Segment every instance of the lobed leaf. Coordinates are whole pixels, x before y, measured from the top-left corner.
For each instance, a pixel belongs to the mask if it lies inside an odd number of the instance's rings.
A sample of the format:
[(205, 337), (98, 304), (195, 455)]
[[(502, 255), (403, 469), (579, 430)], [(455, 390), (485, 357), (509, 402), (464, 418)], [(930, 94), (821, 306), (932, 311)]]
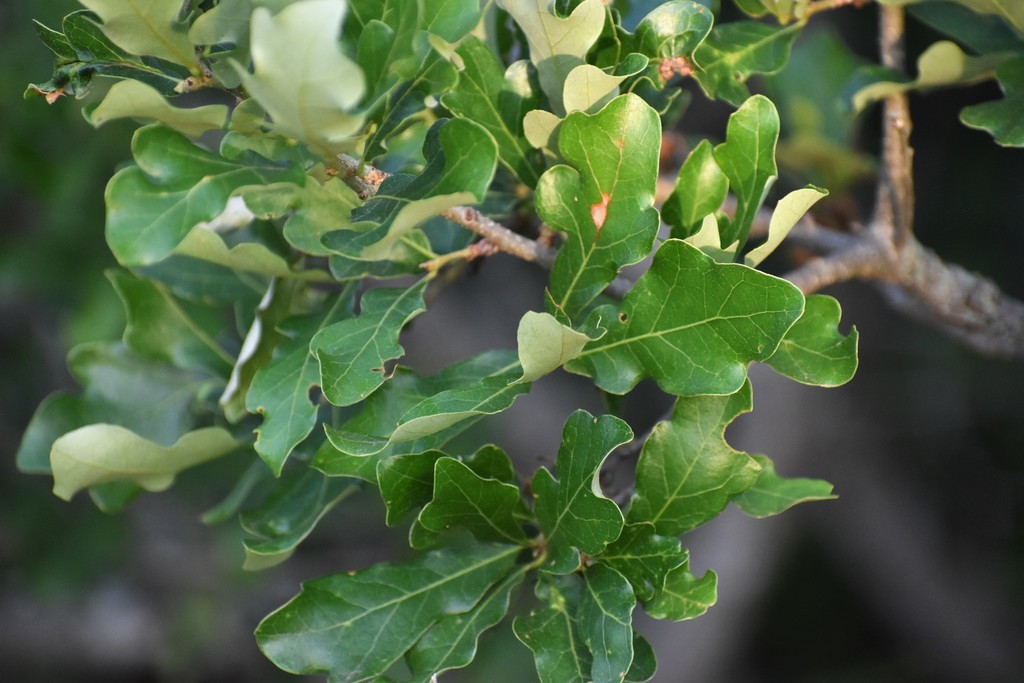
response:
[(102, 31), (109, 39), (126, 52), (136, 55), (150, 55), (192, 68), (196, 62), (195, 52), (188, 38), (185, 25), (180, 21), (181, 3), (177, 0), (81, 0), (81, 4), (97, 14), (102, 21)]
[(754, 21), (738, 21), (716, 26), (708, 37), (695, 51), (694, 59), (698, 67), (694, 75), (708, 97), (723, 99), (738, 106), (751, 95), (745, 83), (749, 77), (755, 74), (773, 74), (782, 69), (788, 59), (792, 44), (803, 26), (798, 23), (788, 27), (780, 28)]
[(583, 581), (576, 573), (565, 576), (542, 575), (537, 583), (535, 591), (544, 606), (530, 610), (529, 615), (516, 617), (513, 623), (513, 631), (517, 638), (533, 652), (535, 665), (541, 683), (590, 683), (592, 659), (589, 651), (582, 639), (579, 617), (579, 608), (583, 595)]
[(988, 131), (1001, 146), (1024, 147), (1024, 80), (1024, 57), (1004, 63), (997, 71), (1000, 86), (1004, 93), (1004, 99), (996, 101), (984, 103), (967, 107), (961, 112), (960, 119), (967, 126)]
[(615, 277), (621, 267), (641, 260), (649, 253), (660, 223), (654, 201), (661, 136), (660, 122), (657, 113), (637, 96), (629, 94), (616, 98), (597, 114), (573, 113), (560, 126), (558, 149), (572, 166), (558, 165), (548, 170), (537, 185), (536, 207), (539, 216), (554, 229), (566, 233), (566, 241), (559, 250), (550, 275), (549, 302), (555, 313), (572, 318), (580, 314)]
[(595, 417), (583, 410), (577, 410), (570, 416), (565, 425), (556, 465), (559, 479), (555, 479), (547, 469), (542, 467), (535, 473), (531, 486), (535, 500), (534, 511), (543, 534), (547, 560), (544, 571), (557, 574), (567, 574), (580, 568), (580, 551), (592, 555), (599, 554), (620, 535), (623, 527), (623, 516), (615, 502), (605, 497), (601, 491), (598, 479), (600, 467), (611, 451), (632, 439), (632, 432), (626, 423), (611, 415)]
[(752, 517), (761, 518), (781, 513), (797, 504), (812, 501), (829, 500), (837, 498), (832, 493), (833, 485), (823, 480), (783, 478), (778, 475), (771, 460), (762, 454), (754, 457), (762, 468), (756, 483), (732, 500), (746, 513)]
[(725, 396), (699, 396), (678, 398), (671, 419), (657, 424), (645, 444), (637, 464), (635, 493), (627, 511), (627, 519), (632, 524), (647, 522), (653, 524), (659, 535), (675, 536), (690, 530), (717, 516), (733, 497), (751, 487), (759, 476), (760, 466), (749, 454), (732, 449), (724, 439), (725, 429), (737, 416), (751, 409), (751, 392), (749, 382), (745, 382), (742, 388), (734, 394)]
[(636, 598), (629, 582), (624, 576), (606, 565), (596, 564), (584, 572), (585, 590), (579, 609), (579, 622), (582, 639), (592, 654), (591, 679), (594, 683), (617, 683), (625, 679), (633, 660), (633, 642), (632, 613), (636, 604)]
[(618, 538), (607, 546), (595, 559), (601, 563), (614, 569), (628, 579), (637, 597), (643, 600), (649, 600), (663, 586), (665, 578), (671, 570), (685, 563), (689, 557), (677, 538), (659, 535), (654, 525), (647, 522), (626, 524)]
[(674, 621), (682, 621), (702, 616), (717, 600), (717, 575), (710, 569), (700, 579), (692, 574), (688, 562), (671, 571), (665, 578), (664, 586), (653, 599), (645, 603), (644, 608), (649, 615), (657, 619), (668, 619)]
[(744, 257), (744, 263), (749, 266), (756, 267), (780, 245), (792, 229), (815, 203), (828, 194), (826, 190), (810, 186), (789, 193), (778, 202), (770, 219), (767, 238), (762, 244), (748, 252)]
[(824, 295), (812, 295), (807, 298), (805, 311), (785, 336), (775, 354), (765, 362), (785, 376), (806, 384), (831, 387), (842, 385), (852, 379), (858, 365), (857, 349), (859, 336), (855, 327), (848, 336), (843, 336), (838, 329), (841, 316), (840, 304), (834, 298)]
[(579, 355), (585, 344), (589, 341), (589, 337), (561, 323), (551, 314), (528, 311), (520, 321), (517, 333), (519, 361), (523, 369), (523, 375), (520, 381), (531, 382), (551, 372)]
[(382, 563), (357, 572), (337, 574), (304, 583), (300, 594), (264, 619), (256, 630), (257, 641), (264, 654), (281, 669), (297, 674), (326, 674), (332, 683), (362, 681), (380, 676), (433, 626), (447, 616), (463, 614), (472, 610), (494, 585), (512, 572), (520, 547), (476, 545), (468, 547), (435, 551), (403, 564)]
[(214, 104), (190, 108), (174, 107), (154, 88), (140, 81), (126, 80), (114, 84), (100, 103), (83, 108), (83, 114), (87, 121), (97, 128), (114, 119), (133, 118), (147, 123), (158, 122), (189, 137), (197, 137), (207, 131), (222, 128), (226, 123), (228, 112), (226, 105)]
[(600, 307), (591, 316), (591, 323), (609, 326), (606, 335), (588, 343), (579, 356), (565, 366), (569, 371), (591, 377), (600, 388), (618, 394), (627, 393), (644, 377), (652, 377), (663, 390), (676, 395), (729, 394), (740, 389), (745, 381), (747, 364), (753, 360), (766, 360), (775, 352), (784, 336), (803, 311), (804, 296), (788, 282), (741, 265), (716, 263), (697, 249), (679, 240), (668, 240), (659, 249), (650, 268), (625, 297), (617, 317), (613, 307)]

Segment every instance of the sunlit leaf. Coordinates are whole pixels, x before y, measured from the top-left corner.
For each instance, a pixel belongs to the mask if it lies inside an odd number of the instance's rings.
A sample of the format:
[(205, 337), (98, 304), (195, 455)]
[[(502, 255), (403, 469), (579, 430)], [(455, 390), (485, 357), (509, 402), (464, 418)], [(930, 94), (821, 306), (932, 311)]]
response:
[(715, 160), (711, 144), (705, 139), (700, 141), (688, 156), (679, 171), (674, 189), (663, 205), (662, 218), (665, 223), (673, 227), (672, 237), (685, 238), (697, 233), (701, 226), (704, 218), (718, 210), (726, 198), (729, 182)]
[(738, 106), (751, 95), (745, 83), (753, 74), (772, 74), (778, 72), (786, 63), (793, 42), (800, 32), (800, 24), (782, 28), (754, 21), (739, 21), (717, 25), (708, 37), (697, 49), (693, 55), (698, 67), (694, 75), (709, 97), (723, 99)]
[(215, 104), (186, 108), (172, 106), (157, 90), (140, 81), (126, 80), (114, 84), (99, 104), (87, 107), (83, 110), (86, 120), (98, 127), (112, 120), (124, 118), (133, 118), (146, 123), (157, 122), (169, 127), (187, 136), (195, 137), (207, 131), (224, 127), (228, 111), (225, 105)]
[(813, 205), (829, 193), (825, 190), (811, 186), (790, 192), (777, 203), (769, 223), (768, 236), (764, 242), (744, 255), (745, 264), (752, 267), (756, 267), (780, 245), (792, 229)]
[(551, 372), (570, 360), (576, 357), (589, 340), (587, 336), (564, 325), (548, 313), (526, 312), (520, 322), (517, 334), (519, 359), (523, 370), (521, 381), (531, 382)]
[(193, 66), (196, 61), (194, 50), (188, 38), (185, 25), (179, 21), (181, 6), (180, 0), (81, 0), (81, 4), (96, 13), (101, 18), (103, 33), (121, 48), (134, 55), (149, 55), (162, 58), (181, 65)]
[(609, 328), (606, 335), (588, 343), (577, 358), (565, 365), (567, 370), (593, 378), (598, 387), (617, 394), (629, 392), (644, 376), (654, 378), (664, 390), (675, 395), (728, 394), (739, 390), (745, 381), (747, 364), (753, 360), (766, 360), (774, 353), (785, 334), (803, 312), (804, 300), (800, 292), (788, 282), (741, 265), (716, 263), (697, 249), (678, 240), (668, 240), (659, 249), (649, 270), (626, 296), (618, 314), (613, 307), (598, 308), (591, 317)]
[(656, 112), (636, 95), (627, 94), (617, 98), (595, 115), (576, 113), (569, 115), (559, 128), (559, 151), (572, 166), (558, 165), (548, 170), (538, 183), (536, 203), (538, 214), (552, 228), (566, 233), (566, 241), (559, 250), (550, 277), (550, 301), (555, 310), (571, 319), (585, 309), (614, 278), (621, 267), (641, 260), (650, 250), (659, 226), (658, 211), (653, 207), (661, 137), (660, 122)]

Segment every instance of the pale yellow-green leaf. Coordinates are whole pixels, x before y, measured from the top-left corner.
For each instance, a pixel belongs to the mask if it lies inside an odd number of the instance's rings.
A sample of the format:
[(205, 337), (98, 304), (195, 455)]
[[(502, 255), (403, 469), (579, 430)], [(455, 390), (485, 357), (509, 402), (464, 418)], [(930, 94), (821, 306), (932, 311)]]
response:
[(557, 150), (557, 135), (561, 120), (558, 116), (544, 110), (532, 110), (526, 113), (523, 123), (524, 134), (529, 144), (536, 148), (551, 150)]
[(613, 76), (592, 65), (584, 64), (573, 69), (567, 77), (564, 85), (563, 96), (564, 107), (567, 113), (578, 111), (589, 113), (595, 113), (620, 93), (618, 87), (627, 76)]
[(55, 441), (51, 450), (51, 466), (54, 479), (53, 494), (68, 501), (79, 490), (95, 485), (117, 481), (131, 481), (150, 491), (163, 491), (172, 484), (176, 474), (188, 468), (224, 455), (236, 448), (238, 444), (229, 432), (220, 428), (209, 427), (184, 434), (172, 446), (163, 446), (143, 438), (123, 427), (109, 424), (94, 424), (66, 433)]
[(519, 359), (523, 370), (523, 377), (518, 381), (531, 382), (551, 372), (570, 360), (577, 357), (586, 343), (590, 340), (588, 336), (560, 323), (550, 314), (530, 311), (525, 314), (520, 322), (517, 334)]
[(177, 20), (183, 3), (179, 0), (81, 0), (81, 4), (98, 15), (103, 22), (101, 27), (105, 35), (118, 46), (132, 54), (142, 56), (154, 56), (185, 66), (194, 67), (196, 63), (195, 52), (186, 32), (186, 26)]
[(209, 130), (222, 128), (227, 118), (228, 110), (226, 106), (218, 104), (189, 108), (173, 107), (156, 89), (139, 81), (131, 80), (123, 80), (114, 84), (100, 103), (95, 107), (85, 110), (85, 117), (92, 125), (98, 127), (112, 120), (124, 118), (135, 118), (147, 123), (156, 122), (163, 124), (189, 137), (196, 137)]
[(386, 259), (394, 253), (396, 248), (401, 248), (400, 240), (422, 222), (446, 210), (460, 205), (477, 203), (477, 199), (472, 192), (459, 192), (450, 194), (434, 196), (408, 203), (399, 210), (386, 237), (362, 252), (361, 257), (368, 260), (381, 259)]
[(243, 82), (248, 92), (270, 116), (279, 132), (328, 151), (342, 151), (355, 145), (354, 137), (361, 128), (364, 116), (352, 111), (366, 91), (363, 71), (341, 51), (339, 33), (346, 8), (345, 0), (299, 0), (275, 15), (262, 6), (253, 12), (251, 26), (251, 51), (254, 73), (242, 72)]
[(909, 82), (879, 81), (866, 86), (855, 93), (852, 99), (855, 111), (861, 111), (871, 103), (883, 99), (891, 94), (957, 84), (969, 84), (994, 77), (996, 68), (1002, 63), (1013, 56), (1012, 53), (994, 53), (975, 57), (965, 54), (961, 48), (951, 41), (940, 41), (933, 44), (922, 53), (917, 62), (918, 78)]
[(585, 57), (600, 35), (604, 25), (605, 9), (602, 0), (585, 0), (576, 7), (568, 17), (563, 18), (555, 15), (552, 8), (553, 0), (499, 0), (498, 4), (510, 14), (523, 31), (528, 41), (531, 60), (537, 69), (539, 82), (556, 114), (565, 114), (562, 104), (563, 85), (572, 69), (585, 63)]
[(737, 241), (724, 250), (721, 246), (719, 228), (717, 219), (714, 214), (708, 214), (703, 220), (701, 228), (698, 232), (683, 241), (699, 249), (718, 263), (731, 263), (739, 245)]
[(175, 248), (174, 253), (221, 265), (235, 270), (277, 277), (297, 277), (313, 280), (328, 280), (331, 276), (325, 272), (314, 269), (299, 272), (292, 270), (285, 259), (269, 250), (266, 246), (253, 242), (244, 242), (229, 248), (217, 233), (201, 223), (192, 229), (181, 243)]
[(814, 187), (806, 187), (789, 193), (778, 202), (770, 220), (768, 234), (765, 242), (749, 252), (744, 257), (744, 262), (749, 266), (754, 267), (758, 265), (778, 247), (796, 224), (816, 202), (828, 195), (827, 191)]

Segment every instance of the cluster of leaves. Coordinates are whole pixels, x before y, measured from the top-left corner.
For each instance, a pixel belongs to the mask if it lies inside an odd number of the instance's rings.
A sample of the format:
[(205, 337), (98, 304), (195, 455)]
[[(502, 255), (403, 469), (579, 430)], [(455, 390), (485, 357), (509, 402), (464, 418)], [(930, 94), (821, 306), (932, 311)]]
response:
[[(239, 517), (246, 532), (246, 566), (255, 569), (283, 562), (329, 511), (360, 487), (378, 488), (390, 525), (407, 524), (416, 559), (318, 578), (260, 624), (256, 635), (265, 654), (285, 671), (328, 674), (334, 681), (387, 680), (401, 660), (417, 682), (472, 661), (479, 634), (503, 620), (516, 589), (530, 576), (538, 606), (512, 623), (515, 634), (532, 651), (542, 681), (644, 681), (654, 675), (654, 654), (631, 624), (637, 604), (655, 618), (678, 620), (700, 616), (716, 599), (716, 575), (695, 576), (678, 537), (718, 515), (730, 501), (757, 518), (832, 495), (827, 482), (779, 477), (768, 457), (736, 451), (723, 438), (726, 427), (753, 404), (747, 369), (756, 360), (802, 383), (836, 387), (856, 370), (857, 333), (839, 334), (839, 305), (756, 269), (825, 191), (807, 186), (778, 200), (764, 242), (745, 250), (752, 226), (775, 180), (779, 116), (771, 100), (747, 90), (747, 78), (780, 70), (808, 18), (810, 2), (736, 1), (751, 16), (773, 13), (779, 25), (750, 20), (719, 24), (705, 4), (534, 0), (225, 0), (200, 2), (84, 0), (59, 29), (36, 28), (57, 59), (53, 77), (28, 92), (84, 97), (100, 76), (115, 81), (84, 113), (93, 125), (127, 117), (144, 123), (131, 140), (134, 164), (117, 171), (108, 184), (106, 239), (122, 268), (108, 273), (129, 321), (121, 342), (74, 348), (69, 363), (84, 392), (51, 396), (39, 409), (17, 455), (23, 471), (52, 474), (55, 494), (66, 499), (85, 488), (102, 510), (120, 510), (143, 490), (162, 491), (182, 470), (242, 449), (254, 460), (222, 503), (203, 517), (209, 523)], [(400, 332), (441, 286), (438, 266), (465, 256), (474, 234), (437, 215), (465, 203), (508, 212), (510, 202), (562, 235), (544, 301), (520, 320), (517, 350), (490, 350), (426, 377), (401, 364)], [(610, 452), (637, 439), (618, 416), (571, 412), (555, 462), (523, 480), (500, 447), (455, 440), (474, 422), (509, 408), (535, 381), (560, 368), (590, 378), (603, 393), (623, 395), (647, 377), (676, 399), (672, 414), (641, 439), (632, 499), (622, 507), (603, 493), (598, 476)], [(663, 126), (674, 124), (684, 108), (678, 85), (686, 77), (736, 108), (720, 145), (702, 141), (690, 152), (660, 213), (654, 204)], [(965, 121), (1005, 121), (1018, 102), (1019, 58), (986, 50), (961, 69), (963, 79), (996, 69), (1009, 97), (965, 115)], [(1021, 15), (993, 3), (1003, 17), (970, 17), (1006, 33), (1007, 54), (1021, 51)], [(620, 301), (603, 294), (623, 267), (653, 256), (651, 266)], [(889, 80), (863, 88), (860, 99), (915, 85)], [(930, 13), (935, 24), (954, 11), (945, 6)], [(736, 210), (720, 210), (731, 191)], [(622, 16), (639, 18), (628, 31)]]

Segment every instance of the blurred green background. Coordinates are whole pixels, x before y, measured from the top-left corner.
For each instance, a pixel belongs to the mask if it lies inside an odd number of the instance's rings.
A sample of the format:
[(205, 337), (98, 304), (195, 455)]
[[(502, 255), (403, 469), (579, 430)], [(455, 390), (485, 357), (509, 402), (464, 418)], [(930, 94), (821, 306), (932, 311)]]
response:
[[(754, 373), (756, 411), (729, 433), (736, 446), (762, 449), (774, 456), (783, 474), (824, 477), (835, 483), (840, 501), (806, 506), (775, 519), (756, 522), (730, 512), (687, 539), (697, 571), (711, 566), (720, 573), (720, 602), (706, 617), (684, 624), (642, 623), (663, 663), (655, 681), (904, 681), (1024, 681), (1018, 646), (1024, 639), (1024, 413), (1022, 364), (979, 359), (931, 329), (891, 313), (871, 286), (852, 284), (835, 289), (847, 321), (862, 330), (862, 369), (853, 383), (839, 390), (815, 390)], [(403, 531), (383, 529), (381, 508), (370, 493), (342, 505), (286, 565), (258, 574), (241, 573), (240, 532), (234, 524), (210, 529), (197, 516), (223, 493), (238, 462), (222, 463), (185, 476), (170, 493), (145, 496), (119, 517), (102, 515), (84, 495), (67, 504), (50, 495), (48, 479), (20, 474), (13, 467), (19, 436), (41, 399), (54, 390), (74, 388), (63, 361), (68, 348), (81, 342), (119, 337), (123, 321), (119, 304), (102, 271), (114, 263), (103, 241), (103, 186), (117, 165), (127, 160), (131, 126), (121, 123), (93, 131), (80, 116), (81, 103), (20, 98), (27, 82), (46, 80), (52, 61), (32, 31), (32, 17), (55, 27), (76, 2), (0, 5), (0, 216), (0, 668), (10, 681), (292, 681), (262, 659), (250, 634), (260, 617), (296, 592), (299, 580), (403, 555)], [(918, 236), (943, 256), (990, 275), (1015, 296), (1024, 297), (1020, 254), (1024, 252), (1024, 150), (1002, 150), (986, 135), (957, 123), (959, 108), (999, 94), (991, 85), (914, 97)], [(500, 256), (484, 263), (465, 292), (451, 291), (406, 340), (410, 358), (428, 366), (446, 359), (437, 336), (469, 321), (497, 337), (486, 342), (512, 347), (518, 313), (494, 305), (494, 293), (513, 277), (524, 283), (524, 298), (506, 306), (538, 306), (543, 275), (529, 267)], [(877, 117), (868, 116), (856, 130), (843, 125), (841, 110), (826, 107), (823, 120), (807, 123), (805, 102), (835, 102), (818, 61), (836, 46), (828, 33), (802, 37), (790, 68), (768, 88), (778, 98), (793, 169), (802, 165), (796, 133), (813, 127), (834, 137), (850, 136), (868, 154), (877, 148)], [(525, 470), (557, 447), (558, 429), (578, 384), (560, 379), (540, 382), (530, 405), (516, 407), (495, 427)], [(485, 638), (479, 665), (442, 681), (528, 681), (529, 655), (505, 633)], [(873, 54), (874, 11), (837, 11), (832, 24), (862, 55)], [(727, 110), (695, 94), (684, 130), (719, 136)], [(832, 198), (835, 215), (865, 216), (868, 183), (860, 181)], [(938, 37), (913, 22), (908, 35), (911, 58)], [(782, 180), (794, 184), (827, 171), (804, 168)], [(626, 407), (636, 415), (655, 414), (642, 396)], [(538, 414), (551, 413), (552, 429), (540, 430)]]

